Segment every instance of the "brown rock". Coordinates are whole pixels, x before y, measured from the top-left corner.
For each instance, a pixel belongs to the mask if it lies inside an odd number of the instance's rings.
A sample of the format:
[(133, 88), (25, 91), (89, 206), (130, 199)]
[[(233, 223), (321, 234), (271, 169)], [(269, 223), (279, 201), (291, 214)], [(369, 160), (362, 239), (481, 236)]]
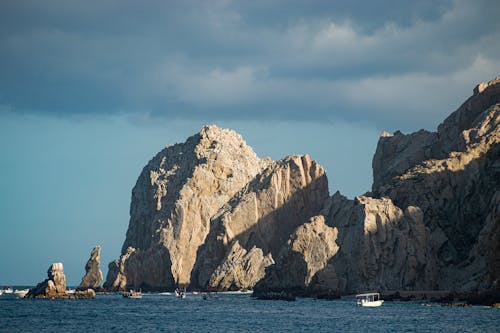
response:
[(92, 250), (91, 255), (85, 266), (86, 273), (77, 289), (77, 290), (98, 289), (100, 288), (100, 285), (103, 279), (103, 275), (100, 269), (100, 251), (101, 249), (99, 245)]
[(49, 268), (47, 272), (49, 278), (38, 284), (35, 288), (31, 289), (25, 297), (28, 298), (67, 298), (66, 287), (66, 278), (63, 269), (63, 263), (53, 263)]
[[(137, 285), (153, 289), (171, 289), (178, 285), (186, 285), (190, 283), (191, 271), (196, 260), (197, 250), (204, 241), (210, 227), (210, 219), (231, 197), (245, 186), (268, 163), (259, 159), (238, 134), (229, 130), (220, 129), (215, 126), (206, 126), (196, 135), (191, 137), (184, 143), (167, 147), (153, 158), (143, 170), (132, 192), (131, 217), (119, 264), (113, 264), (107, 276), (106, 287), (111, 289)], [(135, 249), (133, 254), (128, 254), (128, 247)], [(149, 260), (152, 256), (159, 260)], [(127, 263), (128, 258), (133, 261)]]
[[(294, 230), (310, 217), (316, 214), (321, 208), (328, 195), (328, 185), (324, 169), (307, 155), (305, 156), (290, 156), (277, 162), (272, 163), (219, 211), (212, 221), (212, 227), (204, 245), (200, 249), (192, 280), (201, 288), (207, 287), (212, 289), (225, 290), (230, 286), (239, 286), (250, 290), (263, 275), (263, 268), (271, 263)], [(244, 251), (237, 258), (248, 251), (263, 259), (264, 265), (260, 264), (256, 259), (247, 271), (248, 276), (228, 275), (222, 267), (229, 267), (233, 265), (232, 259), (236, 256), (229, 254), (237, 248), (237, 253)], [(222, 272), (225, 276), (217, 276)]]
[(298, 227), (292, 235), (286, 245), (282, 249), (277, 264), (269, 268), (265, 279), (256, 285), (254, 292), (256, 297), (266, 297), (280, 291), (284, 291), (288, 293), (298, 295), (305, 294), (313, 278), (317, 272), (324, 269), (328, 262), (337, 252), (339, 248), (336, 243), (338, 230), (325, 224), (324, 216), (321, 215), (313, 217), (306, 223)]

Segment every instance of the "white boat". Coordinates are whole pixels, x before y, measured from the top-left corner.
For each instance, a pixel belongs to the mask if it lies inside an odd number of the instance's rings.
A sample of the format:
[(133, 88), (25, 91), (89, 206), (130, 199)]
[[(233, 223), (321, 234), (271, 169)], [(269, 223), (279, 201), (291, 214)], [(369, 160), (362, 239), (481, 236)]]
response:
[(75, 294), (76, 290), (72, 288), (68, 288), (66, 292), (68, 293), (66, 294)]
[(124, 297), (134, 299), (138, 299), (142, 298), (142, 292), (140, 291), (131, 290), (128, 292), (124, 292), (123, 295)]
[(380, 299), (380, 294), (378, 293), (366, 293), (364, 294), (360, 294), (356, 295), (356, 303), (358, 306), (369, 307), (378, 307), (382, 305), (384, 301)]
[(13, 292), (13, 291), (12, 287), (7, 287), (2, 291), (6, 294), (12, 294)]
[(21, 290), (16, 290), (12, 293), (17, 297), (20, 298), (24, 298), (29, 291), (29, 289), (25, 289)]
[(1, 289), (0, 290), (0, 297), (2, 295), (4, 291)]

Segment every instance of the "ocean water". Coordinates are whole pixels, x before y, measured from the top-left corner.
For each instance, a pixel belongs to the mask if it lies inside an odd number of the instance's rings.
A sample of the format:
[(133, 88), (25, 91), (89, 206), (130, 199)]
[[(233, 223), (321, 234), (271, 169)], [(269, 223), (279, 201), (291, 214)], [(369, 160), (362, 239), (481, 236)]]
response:
[(17, 299), (10, 297), (0, 296), (0, 332), (212, 332), (500, 332), (500, 309), (484, 307), (450, 307), (412, 302), (387, 302), (379, 308), (365, 308), (355, 306), (354, 300), (337, 300), (331, 301), (307, 299), (299, 299), (295, 302), (255, 300), (248, 295), (218, 294), (217, 299), (203, 300), (202, 296), (189, 294), (185, 299), (181, 300), (172, 295), (144, 294), (143, 299), (127, 299), (118, 294), (99, 295), (93, 300), (61, 300)]

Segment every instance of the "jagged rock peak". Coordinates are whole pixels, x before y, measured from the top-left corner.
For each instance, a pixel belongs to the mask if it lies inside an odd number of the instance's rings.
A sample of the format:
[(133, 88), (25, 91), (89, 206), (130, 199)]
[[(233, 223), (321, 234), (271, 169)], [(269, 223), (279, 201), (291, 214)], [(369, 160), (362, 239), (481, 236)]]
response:
[(497, 84), (500, 83), (500, 78), (496, 78), (487, 82), (482, 82), (477, 85), (473, 90), (474, 95), (476, 95), (482, 93), (488, 88)]
[(484, 83), (479, 84), (474, 90), (474, 95), (469, 98), (454, 112), (439, 125), (436, 133), (424, 130), (409, 134), (404, 134), (398, 131), (391, 135), (381, 135), (372, 163), (374, 180), (372, 190), (377, 193), (380, 187), (387, 185), (394, 181), (394, 177), (401, 175), (411, 168), (427, 160), (436, 159), (444, 159), (454, 152), (466, 152), (469, 143), (466, 131), (476, 128), (479, 120), (486, 111), (500, 102), (500, 78)]
[(103, 275), (100, 269), (100, 256), (101, 248), (98, 244), (92, 251), (89, 259), (86, 264), (85, 269), (86, 273), (77, 289), (80, 290), (94, 289), (98, 289), (103, 279)]
[[(202, 127), (199, 133), (192, 136), (182, 143), (169, 146), (158, 153), (143, 169), (132, 192), (131, 215), (127, 236), (122, 248), (122, 262), (112, 264), (105, 284), (110, 289), (121, 288), (125, 282), (127, 286), (142, 286), (152, 288), (170, 288), (174, 285), (188, 285), (190, 281), (190, 274), (195, 261), (198, 248), (203, 243), (210, 228), (210, 218), (229, 200), (270, 163), (267, 159), (261, 160), (237, 132), (212, 125)], [(133, 253), (127, 249), (134, 249)]]

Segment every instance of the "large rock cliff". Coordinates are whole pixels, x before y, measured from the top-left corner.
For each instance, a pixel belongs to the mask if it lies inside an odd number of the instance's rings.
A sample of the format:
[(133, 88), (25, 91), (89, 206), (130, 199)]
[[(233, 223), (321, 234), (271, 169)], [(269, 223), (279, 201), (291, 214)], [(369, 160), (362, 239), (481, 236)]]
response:
[(381, 135), (373, 161), (374, 181), (371, 192), (351, 200), (338, 193), (329, 198), (326, 174), (322, 167), (308, 156), (290, 156), (279, 161), (260, 160), (236, 133), (210, 125), (184, 143), (168, 147), (150, 161), (141, 174), (133, 190), (130, 222), (120, 258), (110, 264), (105, 288), (112, 289), (135, 287), (155, 289), (172, 289), (178, 285), (187, 285), (195, 289), (229, 290), (255, 287), (256, 294), (274, 293), (285, 290), (294, 294), (331, 295), (378, 289), (430, 290), (435, 289), (474, 291), (500, 287), (500, 79), (476, 86), (472, 96), (439, 126), (437, 132), (421, 131), (406, 135), (400, 132)]
[(132, 192), (131, 217), (120, 259), (111, 263), (105, 285), (109, 289), (118, 289), (126, 286), (156, 289), (165, 289), (172, 288), (176, 285), (188, 285), (198, 249), (203, 243), (209, 231), (210, 219), (231, 197), (245, 186), (266, 165), (266, 161), (260, 160), (237, 133), (229, 130), (220, 129), (215, 126), (206, 126), (197, 134), (189, 138), (185, 143), (169, 146), (156, 155), (143, 170)]
[[(500, 288), (500, 214), (500, 79), (478, 85), (474, 90), (474, 95), (440, 125), (437, 132), (420, 131), (406, 135), (398, 131), (392, 134), (382, 133), (373, 161), (374, 180), (372, 192), (350, 200), (337, 193), (327, 202), (317, 219), (324, 219), (325, 223), (336, 231), (335, 237), (314, 242), (319, 259), (314, 266), (320, 268), (311, 279), (307, 273), (310, 265), (306, 259), (308, 250), (296, 251), (293, 242), (288, 242), (281, 250), (282, 255), (266, 270), (266, 276), (255, 286), (256, 295), (283, 289), (297, 294), (350, 293), (368, 290), (432, 290), (439, 289), (471, 292)], [(338, 249), (334, 252), (327, 252), (334, 242)], [(332, 253), (331, 257), (319, 254)]]
[[(439, 126), (432, 142), (426, 142), (426, 149), (431, 152), (424, 160), (410, 165), (382, 185), (373, 187), (374, 195), (390, 197), (399, 207), (417, 206), (422, 210), (425, 224), (429, 231), (439, 274), (435, 285), (441, 289), (450, 288), (467, 291), (488, 288), (494, 280), (489, 252), (496, 256), (494, 249), (498, 216), (497, 207), (500, 188), (500, 80), (495, 80), (475, 87), (473, 96)], [(391, 140), (401, 140), (393, 138), (381, 138), (377, 152), (383, 153)], [(400, 156), (409, 155), (408, 151), (402, 150)], [(387, 159), (391, 166), (396, 157)], [(377, 178), (378, 169), (374, 167), (374, 178)]]

